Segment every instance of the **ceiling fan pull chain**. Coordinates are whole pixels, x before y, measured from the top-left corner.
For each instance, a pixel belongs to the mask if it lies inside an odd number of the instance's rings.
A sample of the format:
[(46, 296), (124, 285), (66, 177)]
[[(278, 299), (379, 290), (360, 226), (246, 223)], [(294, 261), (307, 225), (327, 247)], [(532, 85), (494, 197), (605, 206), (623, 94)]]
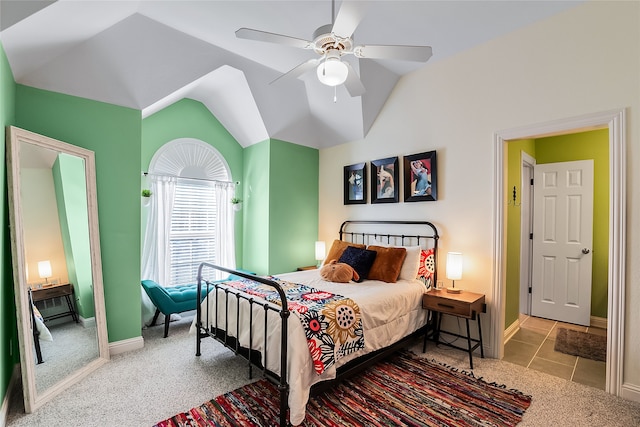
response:
[(333, 102), (336, 103), (337, 101), (337, 86), (334, 86), (334, 97)]

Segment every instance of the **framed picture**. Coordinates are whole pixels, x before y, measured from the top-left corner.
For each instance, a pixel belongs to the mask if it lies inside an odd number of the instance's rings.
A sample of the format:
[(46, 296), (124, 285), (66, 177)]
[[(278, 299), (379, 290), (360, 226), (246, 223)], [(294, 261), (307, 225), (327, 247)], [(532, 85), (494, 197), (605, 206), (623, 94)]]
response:
[(365, 162), (347, 166), (344, 167), (344, 205), (353, 204), (366, 204), (367, 187), (366, 164)]
[(372, 203), (397, 203), (399, 200), (399, 165), (398, 156), (371, 161), (371, 199)]
[(404, 202), (427, 201), (433, 201), (437, 200), (437, 173), (436, 150), (403, 157), (403, 163), (404, 169)]

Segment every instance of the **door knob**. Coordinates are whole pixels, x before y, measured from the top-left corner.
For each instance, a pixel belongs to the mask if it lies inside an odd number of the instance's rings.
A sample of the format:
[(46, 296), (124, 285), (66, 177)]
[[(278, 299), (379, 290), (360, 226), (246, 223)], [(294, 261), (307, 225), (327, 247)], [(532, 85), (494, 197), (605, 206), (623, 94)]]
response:
[(582, 251), (583, 254), (589, 254), (590, 252), (591, 251), (587, 248), (583, 248)]

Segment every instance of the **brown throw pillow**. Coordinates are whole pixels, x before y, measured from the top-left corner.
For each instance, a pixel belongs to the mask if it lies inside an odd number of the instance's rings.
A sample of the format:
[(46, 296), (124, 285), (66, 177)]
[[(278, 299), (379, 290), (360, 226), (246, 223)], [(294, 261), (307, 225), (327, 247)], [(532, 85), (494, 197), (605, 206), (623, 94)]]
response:
[(329, 263), (324, 265), (320, 270), (320, 274), (322, 278), (330, 282), (347, 283), (353, 279), (355, 282), (359, 282), (359, 276), (357, 272), (349, 265), (345, 263), (338, 263), (334, 260)]
[(353, 246), (359, 248), (364, 249), (367, 247), (363, 244), (357, 244), (335, 239), (325, 259), (325, 264), (326, 264), (333, 260), (339, 260), (345, 249), (349, 246)]
[(368, 279), (373, 280), (378, 280), (390, 283), (395, 283), (397, 280), (407, 253), (405, 247), (389, 247), (373, 246), (367, 246), (367, 250), (374, 250), (377, 254), (368, 275)]

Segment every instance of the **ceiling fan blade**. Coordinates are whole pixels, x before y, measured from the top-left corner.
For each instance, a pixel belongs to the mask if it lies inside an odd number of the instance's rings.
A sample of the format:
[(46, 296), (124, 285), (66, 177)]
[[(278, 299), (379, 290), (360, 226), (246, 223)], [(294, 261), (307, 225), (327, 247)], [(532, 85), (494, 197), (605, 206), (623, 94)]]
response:
[(314, 58), (309, 60), (298, 65), (269, 83), (269, 84), (273, 84), (281, 79), (290, 79), (299, 77), (308, 71), (316, 67), (320, 61), (320, 58)]
[(357, 27), (365, 15), (367, 9), (366, 2), (358, 1), (350, 1), (344, 0), (334, 22), (332, 29), (333, 33), (340, 37), (347, 38), (351, 37)]
[(344, 61), (342, 62), (347, 65), (348, 71), (347, 79), (344, 83), (344, 85), (347, 90), (352, 97), (359, 96), (363, 95), (366, 91), (366, 90), (360, 79), (358, 75), (353, 68), (348, 62)]
[(235, 33), (238, 38), (274, 43), (305, 49), (313, 49), (313, 44), (309, 41), (293, 37), (247, 28), (240, 28)]
[(358, 58), (381, 59), (390, 59), (412, 61), (426, 62), (432, 55), (432, 48), (429, 46), (415, 46), (393, 45), (386, 46), (380, 45), (364, 45), (353, 48), (354, 54)]

